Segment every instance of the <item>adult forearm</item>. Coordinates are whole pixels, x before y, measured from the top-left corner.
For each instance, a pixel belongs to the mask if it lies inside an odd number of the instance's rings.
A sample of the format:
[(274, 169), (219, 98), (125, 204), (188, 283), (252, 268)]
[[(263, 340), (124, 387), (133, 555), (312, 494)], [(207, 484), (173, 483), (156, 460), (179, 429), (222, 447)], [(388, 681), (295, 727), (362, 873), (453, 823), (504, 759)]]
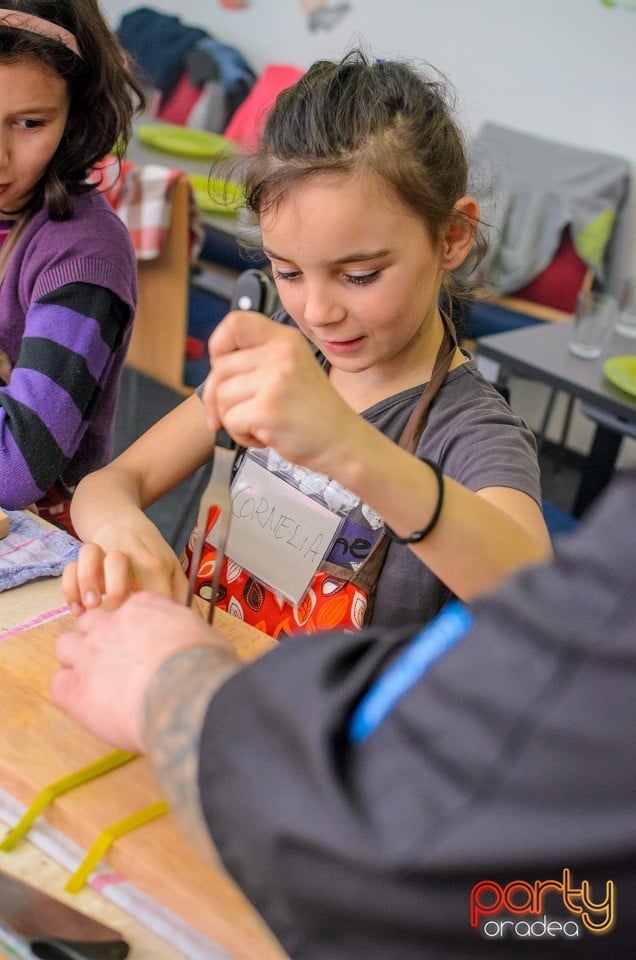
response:
[(199, 852), (211, 852), (210, 838), (202, 813), (198, 780), (200, 739), (205, 717), (211, 700), (217, 690), (239, 667), (235, 659), (220, 651), (208, 648), (191, 648), (175, 655), (160, 667), (145, 697), (142, 730), (145, 752), (152, 764), (160, 787), (170, 807), (174, 811), (187, 838)]

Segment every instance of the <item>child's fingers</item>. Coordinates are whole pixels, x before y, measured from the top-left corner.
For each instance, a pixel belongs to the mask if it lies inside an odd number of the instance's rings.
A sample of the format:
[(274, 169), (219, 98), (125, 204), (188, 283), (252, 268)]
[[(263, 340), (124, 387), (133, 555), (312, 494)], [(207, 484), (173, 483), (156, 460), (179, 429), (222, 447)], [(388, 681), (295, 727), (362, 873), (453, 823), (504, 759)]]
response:
[(110, 607), (118, 607), (127, 599), (134, 590), (139, 588), (135, 581), (135, 574), (130, 559), (124, 552), (114, 551), (105, 555), (103, 563), (104, 591)]
[(101, 547), (94, 543), (86, 543), (81, 548), (78, 555), (77, 568), (77, 580), (79, 589), (81, 605), (87, 609), (98, 607), (101, 603), (101, 599), (104, 592), (104, 578), (103, 567), (105, 554)]
[(215, 328), (208, 341), (211, 370), (205, 382), (201, 397), (206, 411), (206, 418), (209, 428), (216, 431), (223, 425), (219, 413), (216, 395), (221, 369), (223, 369), (223, 380), (236, 375), (237, 369), (245, 370), (245, 347), (257, 347), (263, 344), (267, 338), (265, 331), (269, 329), (271, 323), (265, 316), (245, 311), (234, 311), (226, 316), (222, 322)]
[(105, 561), (106, 593), (111, 606), (120, 606), (131, 594), (146, 591), (151, 594), (173, 600), (180, 604), (185, 604), (188, 592), (188, 580), (175, 557), (174, 564), (150, 558), (145, 563), (128, 557), (124, 553), (114, 552), (107, 556)]
[(62, 593), (65, 600), (69, 606), (73, 615), (78, 616), (84, 610), (78, 578), (78, 565), (77, 561), (72, 561), (65, 566), (62, 576)]
[(215, 327), (208, 341), (208, 347), (211, 358), (234, 352), (238, 350), (262, 345), (279, 326), (264, 315), (250, 311), (232, 311), (226, 315), (222, 322)]
[(180, 566), (175, 569), (173, 580), (171, 598), (177, 603), (181, 605), (185, 605), (187, 599), (189, 588), (188, 579)]

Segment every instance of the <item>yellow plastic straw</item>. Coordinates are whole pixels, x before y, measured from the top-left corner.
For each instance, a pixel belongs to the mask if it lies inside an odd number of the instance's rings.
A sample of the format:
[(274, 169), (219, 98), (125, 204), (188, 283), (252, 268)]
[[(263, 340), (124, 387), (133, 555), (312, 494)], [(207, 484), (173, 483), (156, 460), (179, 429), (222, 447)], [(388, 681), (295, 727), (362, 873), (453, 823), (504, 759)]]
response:
[(109, 826), (97, 837), (79, 866), (71, 876), (63, 888), (71, 894), (79, 892), (94, 869), (115, 840), (164, 814), (168, 811), (168, 805), (163, 801), (159, 801)]
[(89, 781), (134, 759), (138, 755), (119, 750), (115, 750), (98, 760), (52, 783), (41, 791), (17, 823), (6, 835), (0, 844), (0, 851), (9, 852), (30, 828), (34, 821), (55, 798)]

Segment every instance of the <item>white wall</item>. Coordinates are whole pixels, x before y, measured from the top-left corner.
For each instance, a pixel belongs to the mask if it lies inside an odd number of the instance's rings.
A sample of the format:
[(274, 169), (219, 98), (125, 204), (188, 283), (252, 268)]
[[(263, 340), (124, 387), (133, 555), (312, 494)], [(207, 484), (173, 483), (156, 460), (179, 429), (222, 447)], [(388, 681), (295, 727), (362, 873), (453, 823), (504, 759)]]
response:
[[(636, 179), (636, 11), (604, 7), (599, 0), (427, 0), (349, 0), (353, 8), (333, 32), (309, 31), (298, 0), (252, 0), (245, 11), (227, 11), (215, 0), (189, 0), (187, 5), (168, 0), (133, 3), (122, 0), (102, 0), (102, 7), (114, 26), (124, 13), (143, 5), (178, 16), (185, 24), (201, 26), (218, 39), (238, 47), (257, 72), (268, 62), (291, 63), (303, 68), (319, 57), (338, 58), (351, 43), (362, 40), (376, 56), (405, 56), (426, 60), (444, 72), (457, 88), (460, 117), (466, 130), (473, 131), (486, 119), (584, 147), (615, 153), (631, 161)], [(629, 239), (620, 272), (636, 273), (636, 197), (631, 200), (624, 227)]]

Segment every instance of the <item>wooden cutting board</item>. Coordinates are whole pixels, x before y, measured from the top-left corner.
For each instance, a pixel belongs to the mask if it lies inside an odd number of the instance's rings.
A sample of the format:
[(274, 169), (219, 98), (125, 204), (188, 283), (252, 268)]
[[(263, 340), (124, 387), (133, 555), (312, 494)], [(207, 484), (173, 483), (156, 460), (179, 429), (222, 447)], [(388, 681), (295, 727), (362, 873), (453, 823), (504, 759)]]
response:
[[(10, 637), (0, 643), (0, 683), (3, 719), (0, 728), (0, 785), (21, 802), (28, 805), (45, 786), (108, 753), (113, 748), (92, 736), (50, 702), (50, 680), (58, 668), (54, 655), (54, 639), (73, 622), (71, 617), (63, 617)], [(272, 934), (219, 863), (211, 866), (203, 862), (186, 844), (172, 816), (168, 814), (117, 840), (105, 860), (112, 868), (239, 960), (281, 960), (286, 956)], [(87, 850), (105, 827), (161, 799), (147, 759), (140, 757), (121, 767), (56, 799), (43, 816), (52, 826)], [(275, 643), (263, 634), (217, 610), (214, 623), (232, 640), (241, 659), (250, 660), (262, 654)]]

